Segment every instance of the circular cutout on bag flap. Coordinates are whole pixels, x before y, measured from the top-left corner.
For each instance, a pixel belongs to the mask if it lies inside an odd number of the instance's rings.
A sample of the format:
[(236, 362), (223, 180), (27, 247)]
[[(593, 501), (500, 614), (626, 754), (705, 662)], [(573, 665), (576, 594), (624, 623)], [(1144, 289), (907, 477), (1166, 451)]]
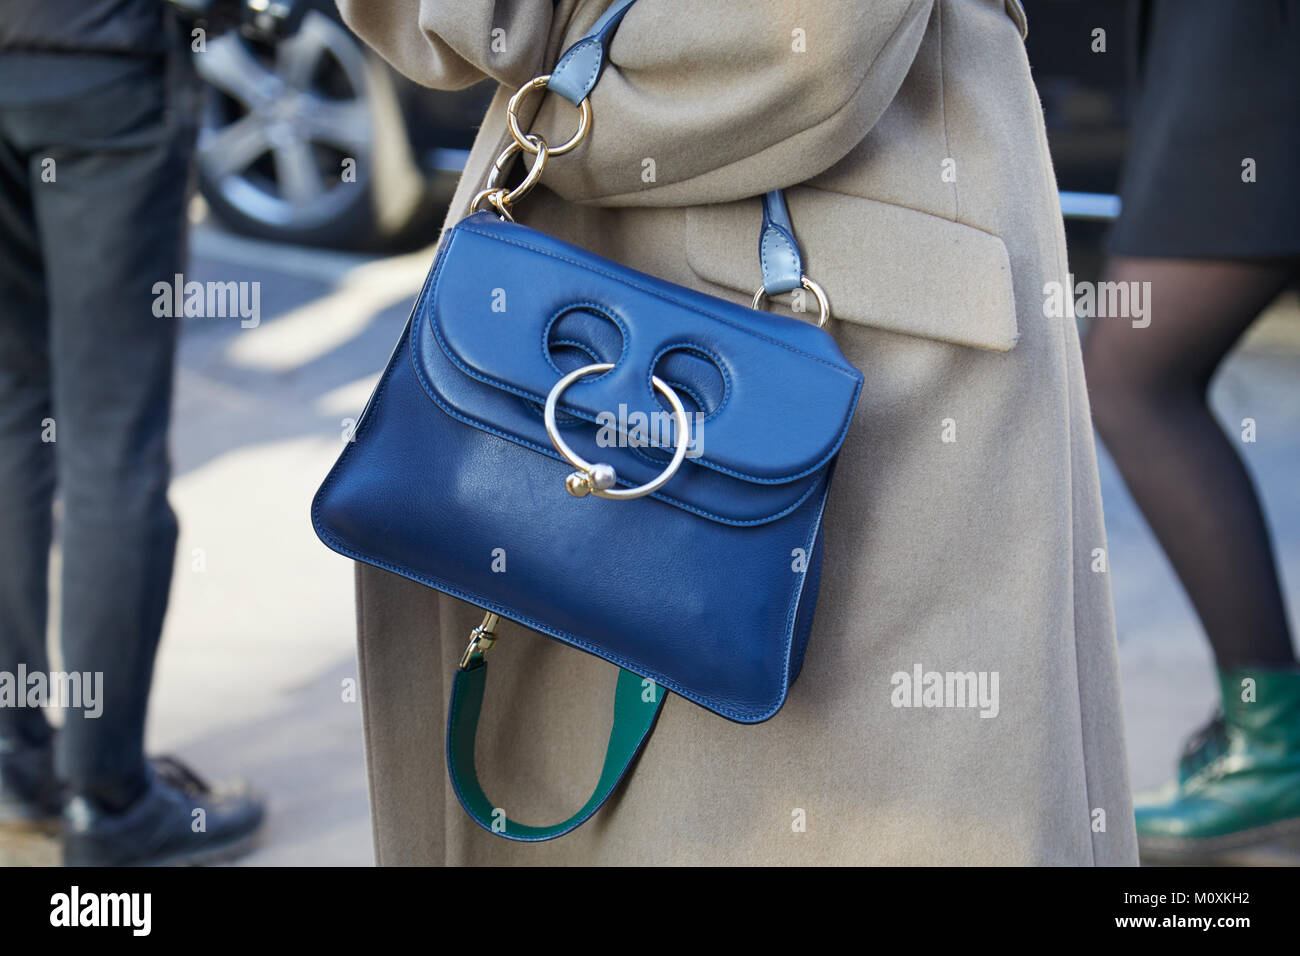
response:
[(593, 304), (584, 303), (568, 307), (556, 313), (547, 324), (544, 334), (544, 346), (548, 361), (559, 375), (567, 374), (577, 368), (596, 363), (617, 364), (622, 357), (625, 345), (623, 331), (613, 316)]

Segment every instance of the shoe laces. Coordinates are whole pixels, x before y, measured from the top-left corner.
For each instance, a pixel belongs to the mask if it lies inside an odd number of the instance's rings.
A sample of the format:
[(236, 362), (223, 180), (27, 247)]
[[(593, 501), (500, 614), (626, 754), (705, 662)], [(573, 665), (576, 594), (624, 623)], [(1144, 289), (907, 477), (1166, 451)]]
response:
[(1224, 714), (1221, 709), (1217, 709), (1210, 720), (1191, 734), (1185, 743), (1179, 761), (1179, 768), (1183, 778), (1189, 778), (1213, 763), (1227, 750), (1227, 730)]
[(202, 795), (210, 792), (210, 786), (183, 762), (172, 756), (151, 757), (150, 763), (158, 778), (166, 784), (189, 795)]

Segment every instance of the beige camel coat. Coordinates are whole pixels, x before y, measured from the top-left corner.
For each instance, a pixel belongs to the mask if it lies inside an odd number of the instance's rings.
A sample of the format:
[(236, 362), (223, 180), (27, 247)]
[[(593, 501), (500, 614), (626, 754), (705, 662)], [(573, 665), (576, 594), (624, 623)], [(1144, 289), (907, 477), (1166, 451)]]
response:
[[(520, 220), (661, 278), (746, 304), (758, 283), (759, 194), (784, 186), (808, 273), (828, 291), (836, 318), (830, 330), (866, 381), (830, 494), (822, 591), (805, 665), (784, 709), (768, 723), (743, 727), (670, 695), (655, 734), (622, 791), (585, 827), (552, 843), (522, 846), (479, 831), (458, 807), (444, 771), (443, 727), (450, 676), (478, 614), (467, 606), (383, 571), (358, 568), (359, 637), (377, 860), (385, 864), (851, 864), (1130, 864), (1136, 861), (1094, 446), (1074, 324), (1044, 315), (1044, 285), (1067, 277), (1063, 227), (1038, 103), (1023, 49), (1024, 16), (1015, 0), (730, 0), (640, 0), (617, 30), (606, 71), (592, 96), (594, 130), (582, 148), (550, 162), (541, 188), (520, 205)], [(615, 667), (516, 626), (503, 625), (479, 737), (479, 772), (491, 799), (523, 823), (553, 823), (573, 813), (595, 784), (611, 717)], [(448, 221), (460, 218), (506, 139), (505, 98), (549, 66), (602, 13), (607, 0), (340, 0), (346, 21), (400, 70), (425, 85), (453, 89), (490, 76), (503, 84), (485, 119)], [(997, 708), (900, 706), (917, 670), (997, 675)], [(557, 144), (576, 123), (571, 105), (548, 95), (531, 126)]]

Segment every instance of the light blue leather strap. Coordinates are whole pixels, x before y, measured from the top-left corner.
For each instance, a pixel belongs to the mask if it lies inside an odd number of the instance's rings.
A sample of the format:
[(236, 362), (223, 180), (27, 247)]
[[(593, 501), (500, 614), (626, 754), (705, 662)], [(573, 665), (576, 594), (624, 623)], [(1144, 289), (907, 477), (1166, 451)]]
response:
[(774, 190), (765, 194), (763, 198), (763, 221), (760, 237), (760, 265), (764, 290), (770, 295), (791, 291), (800, 287), (804, 271), (801, 254), (795, 238), (792, 224), (782, 191)]
[[(601, 76), (612, 35), (636, 0), (615, 0), (584, 36), (565, 51), (545, 87), (577, 106), (587, 97)], [(763, 289), (769, 296), (798, 289), (803, 279), (803, 261), (783, 195), (779, 189), (763, 196), (763, 231), (758, 238), (758, 262), (763, 274)]]
[(615, 0), (584, 37), (575, 42), (561, 57), (551, 74), (546, 88), (577, 105), (593, 90), (606, 61), (608, 42), (621, 20), (635, 0)]
[[(636, 0), (615, 0), (585, 35), (569, 47), (560, 58), (547, 83), (547, 88), (577, 106), (588, 96), (596, 84), (606, 62), (608, 45), (621, 20)], [(763, 196), (763, 224), (760, 236), (760, 265), (764, 290), (770, 296), (800, 288), (804, 272), (802, 258), (782, 192), (774, 189)]]

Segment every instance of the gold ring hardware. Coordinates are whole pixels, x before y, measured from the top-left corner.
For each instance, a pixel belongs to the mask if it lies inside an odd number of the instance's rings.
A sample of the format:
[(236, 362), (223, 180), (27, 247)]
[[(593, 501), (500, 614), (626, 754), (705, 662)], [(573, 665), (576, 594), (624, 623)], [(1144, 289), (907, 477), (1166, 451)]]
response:
[(676, 424), (675, 449), (673, 458), (663, 471), (650, 482), (629, 489), (618, 489), (613, 487), (617, 481), (617, 475), (613, 467), (604, 463), (589, 463), (573, 451), (560, 435), (556, 422), (556, 410), (560, 395), (572, 384), (585, 376), (611, 370), (615, 365), (608, 363), (598, 363), (582, 367), (563, 376), (549, 392), (544, 409), (544, 423), (549, 437), (560, 455), (578, 470), (566, 477), (566, 490), (575, 497), (583, 497), (589, 494), (613, 500), (628, 500), (651, 494), (667, 483), (677, 472), (684, 460), (690, 444), (690, 423), (685, 409), (675, 391), (657, 376), (652, 376), (653, 387), (669, 401)]
[(470, 641), (463, 654), (458, 668), (462, 670), (467, 668), (473, 660), (482, 658), (494, 644), (496, 640), (495, 632), (499, 622), (499, 616), (492, 612), (485, 612), (484, 617), (479, 625), (472, 630)]
[[(819, 318), (817, 324), (817, 328), (824, 328), (831, 315), (828, 299), (822, 287), (804, 274), (801, 278), (801, 284), (803, 288), (813, 293), (819, 305)], [(752, 300), (751, 307), (757, 310), (761, 309), (768, 296), (764, 287), (760, 286)]]
[(469, 215), (477, 212), (480, 204), (485, 202), (492, 206), (502, 218), (511, 222), (516, 221), (504, 202), (507, 191), (503, 188), (498, 187), (482, 190), (473, 197), (469, 210)]
[[(535, 158), (523, 179), (514, 189), (507, 192), (501, 197), (500, 202), (507, 207), (512, 206), (531, 191), (539, 182), (551, 151), (544, 138), (534, 134), (528, 134), (527, 138), (536, 147), (533, 154)], [(499, 179), (509, 163), (514, 157), (524, 151), (518, 143), (512, 141), (496, 159), (488, 175), (485, 191), (495, 190)]]
[[(533, 137), (522, 130), (518, 116), (519, 105), (530, 92), (537, 89), (545, 89), (550, 79), (550, 73), (532, 79), (518, 90), (511, 98), (508, 105), (508, 121), (511, 132), (516, 142), (522, 150), (531, 154), (538, 152), (538, 145), (530, 141)], [(589, 98), (585, 96), (579, 105), (579, 121), (577, 130), (570, 139), (561, 145), (550, 148), (550, 154), (554, 156), (562, 155), (571, 151), (584, 140), (591, 126), (592, 111)]]

